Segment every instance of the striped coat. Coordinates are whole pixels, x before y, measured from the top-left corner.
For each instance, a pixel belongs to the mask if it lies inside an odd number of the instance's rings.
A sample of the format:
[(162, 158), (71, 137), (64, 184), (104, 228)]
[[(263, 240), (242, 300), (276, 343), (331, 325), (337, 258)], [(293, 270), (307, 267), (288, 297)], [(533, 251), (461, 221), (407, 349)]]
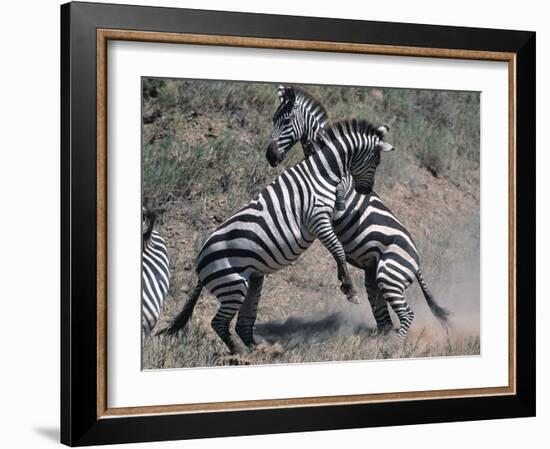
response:
[(355, 188), (359, 190), (371, 190), (368, 177), (372, 167), (378, 164), (380, 152), (392, 147), (382, 142), (383, 133), (366, 122), (349, 121), (336, 124), (326, 131), (323, 147), (309, 158), (282, 173), (273, 183), (262, 190), (255, 199), (226, 221), (207, 238), (198, 255), (196, 268), (199, 281), (182, 311), (164, 332), (173, 335), (185, 326), (204, 287), (217, 297), (220, 307), (212, 321), (212, 327), (232, 352), (239, 352), (238, 345), (233, 339), (229, 330), (229, 322), (238, 313), (236, 331), (245, 345), (251, 348), (254, 344), (252, 330), (264, 276), (288, 265), (294, 261), (318, 238), (335, 259), (342, 290), (350, 301), (357, 302), (356, 295), (348, 270), (344, 249), (335, 234), (331, 224), (336, 198), (337, 187), (348, 174), (353, 175)]
[(153, 212), (143, 209), (143, 226), (142, 231), (143, 235), (142, 258), (142, 325), (143, 337), (148, 336), (158, 320), (162, 311), (164, 301), (167, 295), (170, 285), (170, 273), (168, 253), (164, 239), (153, 229), (156, 216)]
[[(400, 320), (398, 339), (404, 340), (415, 315), (405, 300), (404, 291), (416, 279), (419, 283), (428, 304), (434, 315), (444, 323), (449, 313), (436, 303), (423, 279), (417, 249), (409, 232), (375, 193), (365, 195), (355, 192), (353, 176), (344, 176), (337, 192), (337, 209), (342, 213), (337, 213), (333, 222), (334, 230), (343, 246), (349, 263), (365, 271), (365, 284), (371, 306), (380, 332), (386, 332), (393, 327), (387, 304), (393, 308)], [(324, 141), (323, 134), (330, 122), (325, 108), (307, 92), (298, 88), (280, 86), (278, 90), (280, 105), (274, 115), (273, 122), (274, 126), (266, 157), (272, 166), (278, 165), (299, 140), (302, 144), (306, 158), (321, 150)], [(370, 166), (369, 184), (374, 185), (375, 167)]]

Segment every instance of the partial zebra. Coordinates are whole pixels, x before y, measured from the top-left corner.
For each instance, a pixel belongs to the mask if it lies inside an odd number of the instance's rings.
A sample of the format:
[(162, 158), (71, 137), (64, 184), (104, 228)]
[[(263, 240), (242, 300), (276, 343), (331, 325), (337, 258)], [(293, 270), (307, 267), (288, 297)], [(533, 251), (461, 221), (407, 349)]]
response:
[(142, 212), (142, 321), (142, 325), (143, 337), (148, 336), (158, 320), (162, 311), (163, 303), (169, 289), (170, 281), (169, 259), (167, 249), (164, 240), (154, 228), (156, 213), (143, 207)]
[(237, 313), (236, 332), (248, 348), (254, 348), (253, 328), (258, 304), (265, 275), (277, 271), (294, 261), (318, 238), (336, 260), (341, 289), (350, 301), (357, 302), (357, 295), (348, 272), (344, 250), (333, 230), (331, 224), (336, 196), (336, 190), (342, 179), (348, 175), (353, 177), (357, 191), (368, 191), (372, 188), (365, 177), (380, 158), (380, 151), (388, 151), (393, 148), (382, 140), (385, 128), (375, 128), (366, 122), (350, 121), (332, 125), (323, 135), (326, 139), (318, 151), (307, 159), (282, 173), (273, 183), (262, 190), (256, 198), (226, 221), (207, 239), (198, 255), (196, 269), (199, 280), (195, 289), (179, 314), (162, 333), (175, 334), (185, 326), (204, 286), (220, 301), (220, 308), (212, 320), (212, 327), (233, 354), (240, 351), (230, 332), (229, 324)]
[[(386, 333), (393, 329), (388, 304), (392, 307), (401, 322), (397, 334), (399, 340), (404, 341), (415, 315), (404, 298), (404, 292), (416, 277), (427, 302), (434, 315), (444, 323), (450, 313), (437, 304), (423, 279), (417, 250), (411, 236), (406, 228), (392, 213), (375, 193), (364, 195), (357, 193), (353, 187), (353, 178), (346, 176), (338, 189), (338, 196), (341, 200), (342, 207), (336, 208), (344, 212), (335, 216), (333, 227), (344, 248), (349, 263), (365, 271), (365, 286), (379, 332)], [(273, 117), (273, 129), (266, 156), (272, 166), (278, 165), (293, 146), (300, 140), (306, 158), (318, 151), (323, 144), (322, 134), (329, 123), (329, 117), (324, 107), (308, 93), (298, 88), (279, 86), (278, 93), (280, 104)], [(370, 167), (370, 172), (366, 176), (369, 180), (369, 185), (374, 185), (375, 167)]]

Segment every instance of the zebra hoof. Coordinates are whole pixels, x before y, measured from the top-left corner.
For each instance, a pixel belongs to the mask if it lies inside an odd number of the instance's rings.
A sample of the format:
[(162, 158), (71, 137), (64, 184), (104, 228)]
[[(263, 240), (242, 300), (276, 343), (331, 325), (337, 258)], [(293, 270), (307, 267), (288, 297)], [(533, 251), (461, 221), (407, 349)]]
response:
[(229, 355), (225, 354), (226, 355), (221, 355), (215, 358), (215, 364), (223, 366), (234, 366), (251, 365), (250, 361), (241, 355), (233, 354)]
[(236, 356), (240, 356), (247, 352), (230, 336), (230, 337), (225, 340), (224, 341), (231, 355)]
[(400, 331), (396, 331), (395, 335), (394, 333), (394, 337), (395, 343), (399, 346), (403, 346), (405, 345), (407, 341), (407, 336), (402, 334), (398, 332)]
[(393, 328), (391, 325), (387, 325), (389, 326), (384, 326), (378, 327), (372, 331), (372, 336), (383, 337), (385, 337), (392, 334)]
[(258, 344), (254, 343), (250, 343), (252, 344), (245, 344), (245, 353), (249, 354), (254, 352), (257, 350), (258, 346)]

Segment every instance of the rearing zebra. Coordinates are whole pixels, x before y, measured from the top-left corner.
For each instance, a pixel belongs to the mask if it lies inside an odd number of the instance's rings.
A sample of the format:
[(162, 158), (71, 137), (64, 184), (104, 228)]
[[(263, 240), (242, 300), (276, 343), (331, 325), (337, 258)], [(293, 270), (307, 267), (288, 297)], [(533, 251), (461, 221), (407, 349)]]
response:
[(369, 180), (364, 177), (371, 173), (370, 168), (378, 163), (381, 151), (387, 151), (393, 148), (382, 140), (386, 128), (375, 128), (366, 122), (350, 121), (336, 124), (326, 130), (323, 146), (309, 158), (282, 173), (274, 182), (262, 190), (256, 198), (226, 221), (207, 239), (198, 255), (196, 269), (199, 280), (195, 289), (178, 315), (163, 333), (175, 334), (185, 326), (204, 286), (217, 298), (221, 306), (212, 320), (212, 327), (233, 354), (240, 351), (229, 330), (229, 323), (238, 312), (236, 332), (248, 348), (254, 348), (253, 329), (258, 304), (265, 275), (277, 271), (294, 261), (318, 238), (336, 260), (341, 289), (350, 301), (356, 301), (357, 294), (349, 274), (343, 247), (333, 231), (331, 223), (335, 204), (337, 187), (345, 176), (353, 176), (357, 191), (370, 191)]
[(169, 261), (167, 249), (164, 241), (157, 231), (153, 229), (157, 215), (152, 211), (142, 207), (142, 323), (143, 337), (148, 336), (158, 320), (162, 311), (163, 303), (169, 288), (170, 278)]
[[(404, 292), (416, 277), (427, 302), (434, 315), (443, 322), (447, 320), (449, 312), (438, 305), (435, 301), (422, 277), (417, 249), (408, 231), (391, 212), (375, 193), (366, 196), (356, 192), (353, 187), (353, 178), (346, 176), (338, 189), (338, 196), (342, 203), (342, 213), (337, 215), (333, 222), (333, 227), (345, 250), (349, 263), (365, 271), (365, 286), (379, 332), (387, 332), (393, 328), (388, 308), (389, 303), (400, 320), (398, 339), (404, 341), (415, 315), (404, 298)], [(306, 158), (320, 150), (323, 140), (322, 135), (329, 122), (329, 117), (324, 107), (308, 93), (298, 88), (279, 86), (278, 93), (280, 104), (273, 118), (274, 127), (266, 156), (272, 166), (278, 165), (293, 146), (300, 140)], [(370, 166), (368, 176), (370, 180), (369, 185), (374, 186), (375, 167)]]

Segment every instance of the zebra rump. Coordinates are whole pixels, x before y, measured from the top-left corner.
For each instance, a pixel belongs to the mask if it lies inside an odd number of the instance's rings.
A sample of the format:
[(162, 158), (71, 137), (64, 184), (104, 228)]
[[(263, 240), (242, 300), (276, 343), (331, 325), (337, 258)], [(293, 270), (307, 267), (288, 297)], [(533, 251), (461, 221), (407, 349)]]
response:
[(143, 217), (142, 230), (143, 239), (142, 242), (142, 325), (143, 337), (148, 336), (158, 320), (162, 311), (163, 305), (170, 286), (170, 275), (168, 251), (164, 240), (154, 228), (156, 217), (156, 212), (143, 208), (142, 213)]

